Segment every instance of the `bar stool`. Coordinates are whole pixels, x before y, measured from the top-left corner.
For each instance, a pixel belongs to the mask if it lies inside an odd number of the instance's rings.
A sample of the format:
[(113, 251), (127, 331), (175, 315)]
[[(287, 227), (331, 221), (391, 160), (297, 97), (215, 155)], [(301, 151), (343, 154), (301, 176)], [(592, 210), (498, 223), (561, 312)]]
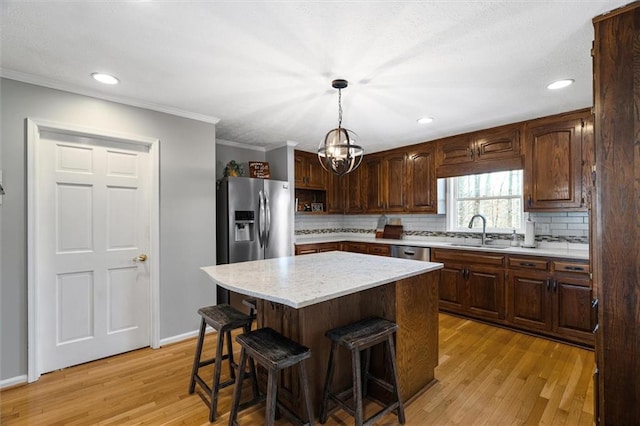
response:
[[(381, 318), (370, 318), (327, 331), (325, 334), (332, 342), (322, 402), (320, 417), (320, 423), (325, 424), (329, 413), (328, 406), (329, 398), (337, 404), (331, 411), (336, 408), (341, 407), (355, 418), (355, 425), (372, 425), (377, 420), (386, 414), (395, 410), (400, 424), (405, 424), (404, 406), (400, 396), (398, 384), (398, 376), (394, 343), (394, 335), (398, 328), (397, 324)], [(334, 372), (334, 357), (339, 344), (351, 351), (353, 383), (351, 387), (337, 394), (331, 391)], [(365, 420), (363, 409), (363, 397), (367, 396), (369, 379), (374, 382), (392, 394), (395, 399), (377, 413)], [(371, 346), (386, 342), (389, 364), (392, 374), (392, 383), (372, 375), (369, 370)], [(364, 374), (361, 369), (361, 353), (364, 349), (365, 353), (364, 362)], [(353, 398), (353, 407), (346, 403), (351, 394)]]
[(242, 303), (249, 308), (249, 313), (248, 315), (252, 317), (255, 320), (257, 316), (257, 299), (253, 298), (246, 298), (242, 300)]
[[(311, 350), (284, 336), (269, 327), (265, 327), (237, 336), (236, 340), (241, 346), (241, 352), (239, 364), (239, 373), (236, 380), (229, 423), (230, 426), (237, 425), (237, 416), (239, 411), (266, 399), (265, 425), (274, 425), (277, 408), (285, 415), (303, 423), (301, 419), (278, 401), (277, 397), (279, 372), (286, 368), (298, 365), (299, 369), (300, 386), (304, 400), (307, 416), (307, 421), (304, 425), (314, 425), (314, 416), (309, 391), (308, 379), (304, 361), (311, 356)], [(266, 395), (248, 402), (241, 405), (240, 400), (247, 359), (254, 360), (268, 371), (268, 382)]]
[[(235, 383), (237, 365), (234, 361), (231, 335), (231, 331), (240, 328), (245, 332), (250, 331), (253, 318), (226, 304), (199, 308), (198, 313), (202, 318), (189, 387), (189, 394), (194, 394), (196, 382), (201, 386), (210, 399), (210, 408), (209, 421), (214, 422), (216, 415), (219, 390)], [(201, 361), (206, 326), (208, 325), (217, 331), (217, 345), (215, 357), (207, 360)], [(212, 387), (209, 387), (199, 373), (200, 368), (215, 363)], [(231, 379), (221, 383), (220, 378), (223, 360), (228, 360)], [(258, 397), (257, 377), (254, 364), (250, 363), (250, 370), (249, 378), (253, 379), (254, 397)], [(226, 339), (227, 352), (223, 355), (223, 349)]]

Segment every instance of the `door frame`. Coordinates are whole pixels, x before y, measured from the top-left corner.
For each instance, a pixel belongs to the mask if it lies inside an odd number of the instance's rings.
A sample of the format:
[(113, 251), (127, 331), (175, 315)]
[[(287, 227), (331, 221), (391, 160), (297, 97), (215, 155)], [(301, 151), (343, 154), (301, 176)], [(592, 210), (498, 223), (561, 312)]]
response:
[(123, 143), (142, 145), (148, 147), (151, 162), (150, 167), (150, 185), (151, 183), (149, 220), (150, 228), (150, 248), (149, 252), (150, 274), (150, 329), (149, 344), (154, 349), (160, 347), (159, 282), (159, 174), (159, 139), (155, 138), (95, 128), (86, 127), (35, 118), (26, 118), (27, 140), (27, 268), (28, 346), (28, 374), (27, 379), (29, 383), (38, 380), (41, 374), (40, 365), (41, 354), (38, 340), (39, 324), (39, 315), (37, 311), (38, 293), (36, 248), (39, 242), (39, 237), (36, 212), (39, 207), (37, 188), (39, 163), (38, 154), (41, 132), (45, 131), (85, 137), (95, 137)]

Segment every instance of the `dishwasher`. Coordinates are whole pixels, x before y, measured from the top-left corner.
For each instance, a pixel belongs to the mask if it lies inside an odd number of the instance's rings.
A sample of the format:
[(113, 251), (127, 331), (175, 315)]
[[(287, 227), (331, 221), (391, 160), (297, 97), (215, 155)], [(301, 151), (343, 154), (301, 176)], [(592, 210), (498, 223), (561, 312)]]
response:
[(391, 245), (391, 255), (392, 257), (426, 261), (430, 261), (430, 248), (426, 247), (420, 247), (400, 245)]

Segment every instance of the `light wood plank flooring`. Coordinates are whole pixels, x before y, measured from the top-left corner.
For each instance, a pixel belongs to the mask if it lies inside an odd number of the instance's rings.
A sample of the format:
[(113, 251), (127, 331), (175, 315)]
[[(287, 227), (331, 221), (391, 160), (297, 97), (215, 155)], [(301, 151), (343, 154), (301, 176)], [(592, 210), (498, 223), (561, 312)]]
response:
[[(407, 424), (414, 425), (589, 425), (593, 423), (593, 353), (587, 350), (447, 315), (440, 314), (440, 364), (436, 370), (436, 383), (406, 406)], [(0, 393), (1, 425), (174, 424), (198, 425), (207, 424), (208, 408), (198, 394), (189, 395), (187, 391), (195, 341), (191, 339), (156, 350), (144, 349), (43, 375), (38, 382), (5, 390)], [(263, 406), (258, 405), (242, 412), (238, 419), (240, 424), (253, 425), (263, 424)], [(220, 416), (214, 424), (227, 425), (232, 386), (221, 391), (219, 407)], [(350, 418), (340, 411), (331, 416), (327, 424), (335, 425), (354, 424)], [(397, 424), (396, 416), (388, 415), (381, 424)], [(368, 411), (377, 409), (376, 404), (369, 404)], [(209, 345), (208, 354), (213, 353), (213, 348)], [(277, 424), (289, 424), (284, 419)]]

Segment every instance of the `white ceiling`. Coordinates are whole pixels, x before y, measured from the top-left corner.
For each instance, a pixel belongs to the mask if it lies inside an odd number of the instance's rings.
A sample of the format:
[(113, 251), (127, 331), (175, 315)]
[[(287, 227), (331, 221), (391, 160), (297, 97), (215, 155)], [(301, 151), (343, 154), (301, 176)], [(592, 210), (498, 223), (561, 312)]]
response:
[[(297, 148), (314, 152), (327, 131), (337, 126), (337, 91), (330, 86), (334, 78), (348, 79), (349, 87), (343, 91), (344, 126), (356, 132), (367, 153), (460, 133), (590, 106), (592, 102), (591, 44), (593, 39), (592, 18), (629, 2), (608, 0), (580, 1), (284, 1), (1, 1), (1, 76), (215, 122), (217, 138), (261, 147), (282, 146), (286, 140), (300, 143)], [(122, 81), (118, 86), (103, 86), (89, 77), (94, 70), (112, 73)], [(549, 91), (545, 85), (559, 78), (572, 78), (577, 82), (565, 90)], [(436, 120), (430, 125), (417, 125), (417, 118), (432, 115)]]

